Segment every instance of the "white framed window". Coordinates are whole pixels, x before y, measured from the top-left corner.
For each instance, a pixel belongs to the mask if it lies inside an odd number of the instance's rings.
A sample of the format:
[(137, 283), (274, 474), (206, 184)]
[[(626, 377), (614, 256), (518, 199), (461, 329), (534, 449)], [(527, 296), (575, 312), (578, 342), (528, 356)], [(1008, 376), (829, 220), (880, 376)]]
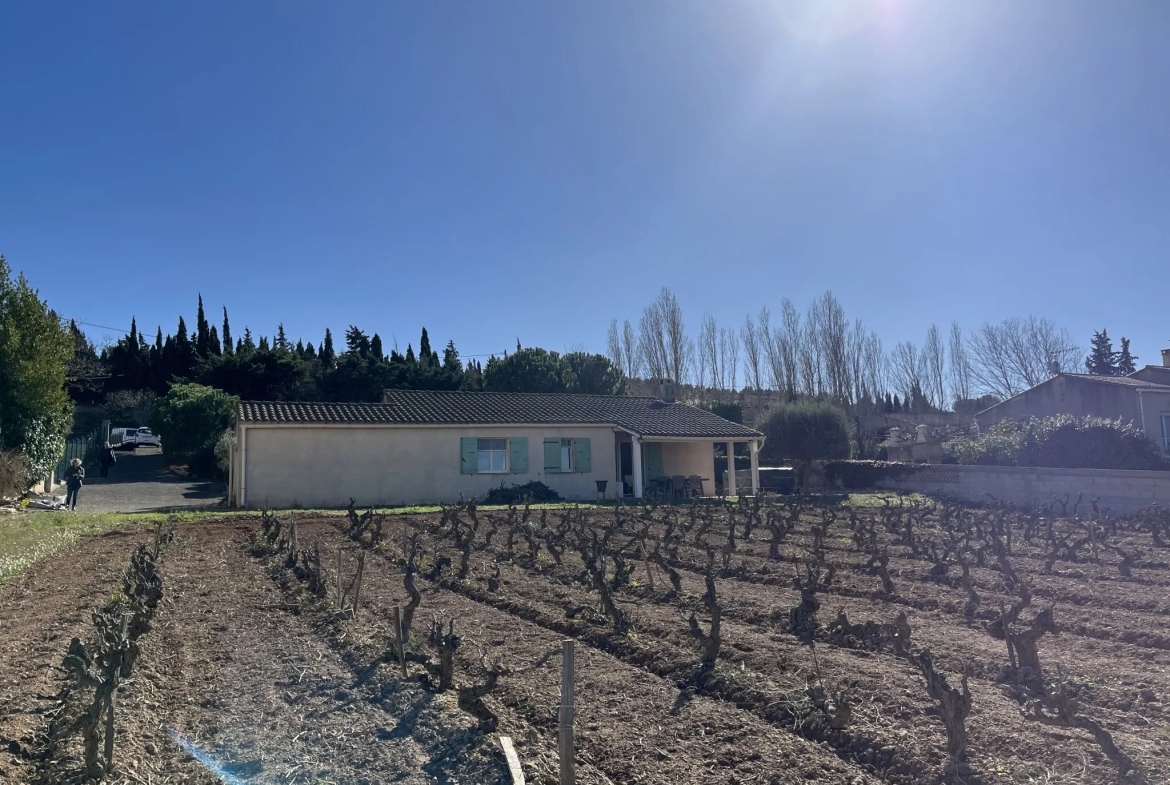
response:
[(507, 455), (508, 451), (506, 439), (480, 438), (477, 441), (477, 473), (503, 473), (507, 471)]
[(571, 438), (562, 438), (560, 441), (560, 472), (572, 472), (574, 469), (574, 440)]

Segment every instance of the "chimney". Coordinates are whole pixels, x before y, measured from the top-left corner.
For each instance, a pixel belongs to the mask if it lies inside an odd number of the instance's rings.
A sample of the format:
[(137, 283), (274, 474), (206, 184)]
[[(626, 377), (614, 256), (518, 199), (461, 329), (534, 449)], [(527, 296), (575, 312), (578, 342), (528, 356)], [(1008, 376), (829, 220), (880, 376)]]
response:
[(922, 444), (928, 442), (928, 433), (929, 427), (925, 424), (918, 424), (916, 427), (917, 434), (916, 443)]
[(1163, 367), (1170, 368), (1170, 348), (1161, 350), (1162, 359), (1162, 363)]
[(674, 384), (671, 380), (665, 379), (660, 379), (659, 384), (660, 400), (665, 403), (675, 403), (675, 395)]

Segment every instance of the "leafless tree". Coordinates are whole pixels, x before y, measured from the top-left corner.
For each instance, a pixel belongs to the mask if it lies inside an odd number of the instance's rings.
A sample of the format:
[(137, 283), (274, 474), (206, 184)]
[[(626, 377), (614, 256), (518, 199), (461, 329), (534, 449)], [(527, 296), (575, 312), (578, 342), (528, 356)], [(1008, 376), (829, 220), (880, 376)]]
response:
[(722, 326), (719, 330), (719, 348), (720, 388), (735, 392), (737, 388), (739, 357), (739, 339), (736, 330)]
[(863, 345), (863, 366), (867, 375), (866, 385), (871, 395), (876, 399), (885, 393), (888, 387), (887, 378), (888, 363), (881, 338), (872, 330)]
[(806, 312), (797, 350), (797, 358), (799, 366), (800, 391), (809, 396), (819, 395), (824, 389), (822, 370), (822, 344), (820, 338), (821, 326), (821, 311), (818, 301), (813, 301)]
[(624, 371), (627, 366), (626, 360), (621, 341), (618, 326), (618, 322), (615, 317), (610, 323), (607, 334), (607, 354), (614, 366)]
[[(740, 331), (740, 339), (744, 352), (744, 374), (747, 385), (753, 390), (758, 391), (762, 388), (761, 379), (761, 362), (763, 358), (764, 348), (761, 344), (761, 336), (751, 314), (746, 314), (744, 325)], [(762, 340), (767, 341), (769, 336), (764, 335)]]
[(954, 399), (969, 399), (971, 395), (971, 371), (970, 362), (960, 325), (956, 322), (951, 323), (950, 334), (950, 362), (949, 367), (951, 388)]
[(946, 350), (937, 325), (930, 325), (922, 351), (922, 360), (925, 372), (923, 382), (924, 391), (932, 404), (940, 409), (947, 409), (945, 372), (946, 356)]
[(901, 392), (905, 398), (909, 399), (913, 390), (921, 387), (921, 372), (922, 368), (918, 348), (912, 343), (907, 341), (898, 343), (891, 353), (889, 361), (895, 389)]
[(968, 342), (972, 378), (982, 391), (993, 393), (1002, 397), (1010, 397), (1049, 378), (1063, 369), (1076, 367), (1081, 351), (1066, 329), (1057, 327), (1050, 319), (1031, 315), (1027, 317), (1012, 317), (996, 324), (984, 323)]
[(852, 400), (856, 403), (860, 403), (865, 396), (871, 393), (866, 385), (865, 352), (865, 346), (866, 336), (864, 327), (860, 319), (856, 319), (848, 335), (846, 347), (848, 371), (852, 387)]
[(719, 388), (719, 357), (718, 330), (715, 318), (707, 312), (701, 322), (697, 347), (698, 357), (698, 378), (700, 386), (707, 386), (713, 389)]
[(630, 321), (626, 319), (623, 323), (621, 337), (621, 347), (625, 362), (624, 370), (628, 379), (639, 377), (643, 369), (637, 333)]
[(785, 297), (782, 301), (781, 316), (781, 325), (779, 333), (778, 349), (781, 357), (784, 376), (782, 388), (789, 399), (794, 398), (797, 394), (799, 378), (798, 356), (803, 333), (800, 315), (793, 303)]
[(766, 306), (761, 309), (758, 319), (757, 326), (758, 334), (762, 343), (767, 368), (768, 388), (785, 392), (785, 373), (784, 356), (781, 348), (782, 332), (780, 328), (772, 329), (770, 325), (770, 311)]
[(816, 338), (822, 373), (819, 385), (836, 401), (845, 402), (850, 400), (851, 387), (847, 357), (848, 325), (844, 310), (839, 302), (828, 289), (814, 303), (810, 310), (816, 312), (817, 316), (815, 321), (817, 328)]
[(694, 352), (694, 344), (686, 335), (682, 311), (677, 298), (664, 286), (656, 298), (644, 308), (640, 323), (640, 342), (641, 352), (647, 369), (653, 377), (670, 379), (676, 383), (682, 383), (689, 378)]

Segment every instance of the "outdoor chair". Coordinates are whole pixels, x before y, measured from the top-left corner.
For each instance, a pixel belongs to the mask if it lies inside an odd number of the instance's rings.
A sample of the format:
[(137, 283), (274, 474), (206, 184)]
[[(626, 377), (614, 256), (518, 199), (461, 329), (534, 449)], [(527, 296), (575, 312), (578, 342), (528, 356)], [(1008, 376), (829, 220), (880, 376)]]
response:
[(702, 477), (698, 475), (692, 475), (687, 478), (687, 494), (691, 497), (701, 497), (703, 493)]
[(685, 497), (686, 493), (686, 478), (682, 475), (673, 475), (671, 478), (671, 484), (670, 488), (672, 497)]

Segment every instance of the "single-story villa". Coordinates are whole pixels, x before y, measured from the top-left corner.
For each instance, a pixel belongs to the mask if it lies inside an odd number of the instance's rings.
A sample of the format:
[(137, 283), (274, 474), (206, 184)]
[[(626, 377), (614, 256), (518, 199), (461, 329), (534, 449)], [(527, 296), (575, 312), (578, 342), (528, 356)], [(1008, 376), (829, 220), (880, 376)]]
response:
[[(241, 402), (237, 411), (229, 481), (229, 503), (243, 507), (333, 507), (346, 505), (352, 496), (362, 505), (432, 504), (484, 496), (491, 488), (539, 480), (567, 499), (592, 500), (598, 496), (598, 480), (606, 481), (607, 498), (623, 494), (640, 498), (657, 477), (701, 476), (703, 495), (715, 494), (714, 444), (750, 444), (752, 493), (758, 488), (758, 452), (763, 440), (762, 433), (698, 408), (659, 398), (596, 395), (386, 390), (381, 403)], [(729, 473), (727, 493), (736, 495), (734, 473)]]

